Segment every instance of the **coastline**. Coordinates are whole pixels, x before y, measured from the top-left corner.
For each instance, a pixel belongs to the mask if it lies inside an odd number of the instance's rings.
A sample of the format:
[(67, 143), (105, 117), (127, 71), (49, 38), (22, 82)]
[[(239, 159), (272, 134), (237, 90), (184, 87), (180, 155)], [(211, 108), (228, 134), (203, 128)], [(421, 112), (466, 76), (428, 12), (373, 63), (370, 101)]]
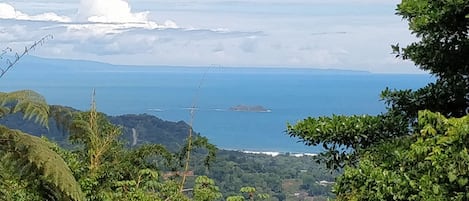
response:
[(251, 154), (266, 155), (274, 157), (279, 156), (285, 156), (300, 157), (304, 157), (308, 156), (309, 157), (314, 157), (319, 155), (316, 153), (298, 152), (289, 152), (271, 151), (258, 151), (239, 149), (222, 149), (220, 150), (233, 151), (249, 154)]

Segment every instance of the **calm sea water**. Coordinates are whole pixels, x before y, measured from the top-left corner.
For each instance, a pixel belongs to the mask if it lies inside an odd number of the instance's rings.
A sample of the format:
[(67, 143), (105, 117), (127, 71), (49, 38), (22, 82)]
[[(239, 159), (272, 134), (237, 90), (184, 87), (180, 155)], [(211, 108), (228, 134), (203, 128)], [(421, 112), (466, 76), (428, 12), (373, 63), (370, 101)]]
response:
[[(336, 114), (377, 114), (385, 110), (384, 103), (380, 101), (379, 94), (386, 86), (398, 89), (419, 88), (434, 80), (428, 75), (412, 75), (378, 74), (336, 71), (327, 71), (288, 69), (179, 68), (147, 67), (92, 67), (104, 65), (93, 63), (56, 63), (47, 65), (43, 60), (41, 64), (26, 62), (16, 67), (0, 80), (0, 91), (9, 91), (21, 89), (33, 89), (45, 96), (49, 103), (66, 105), (85, 110), (89, 108), (92, 90), (96, 89), (98, 110), (113, 115), (132, 113), (148, 113), (170, 121), (190, 121), (190, 108), (194, 103), (198, 109), (195, 111), (194, 126), (195, 130), (208, 137), (210, 141), (221, 148), (245, 150), (291, 152), (318, 152), (320, 148), (306, 146), (287, 136), (285, 132), (287, 122), (294, 123), (308, 116), (316, 116)], [(230, 111), (229, 107), (241, 104), (248, 105), (260, 105), (272, 111), (264, 113)], [(80, 68), (72, 67), (81, 64)]]

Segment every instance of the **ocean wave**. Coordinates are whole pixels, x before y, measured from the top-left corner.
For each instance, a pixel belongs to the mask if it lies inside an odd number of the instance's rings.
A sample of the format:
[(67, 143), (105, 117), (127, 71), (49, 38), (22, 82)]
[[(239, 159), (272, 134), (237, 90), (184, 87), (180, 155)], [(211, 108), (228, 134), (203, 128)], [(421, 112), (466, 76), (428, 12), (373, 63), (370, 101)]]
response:
[(184, 108), (180, 108), (180, 110), (200, 110), (200, 108), (194, 107), (182, 107)]
[[(188, 107), (182, 107), (180, 108), (173, 108), (165, 109), (155, 108), (151, 108), (147, 109), (148, 111), (159, 112), (163, 112), (173, 110), (185, 110), (192, 111), (190, 110), (201, 111), (208, 111), (225, 112), (248, 112), (246, 111), (236, 111), (228, 109), (218, 108), (212, 108), (206, 109), (200, 108), (194, 107), (196, 108)], [(258, 113), (270, 113), (273, 111), (269, 109), (265, 111), (251, 111), (249, 112)]]
[(157, 112), (161, 112), (165, 111), (165, 110), (157, 108), (150, 108), (146, 110)]
[(186, 107), (182, 108), (178, 108), (181, 110), (190, 110), (205, 111), (210, 111), (225, 112), (229, 111), (228, 109), (216, 108), (207, 108), (209, 109), (201, 108), (197, 108)]

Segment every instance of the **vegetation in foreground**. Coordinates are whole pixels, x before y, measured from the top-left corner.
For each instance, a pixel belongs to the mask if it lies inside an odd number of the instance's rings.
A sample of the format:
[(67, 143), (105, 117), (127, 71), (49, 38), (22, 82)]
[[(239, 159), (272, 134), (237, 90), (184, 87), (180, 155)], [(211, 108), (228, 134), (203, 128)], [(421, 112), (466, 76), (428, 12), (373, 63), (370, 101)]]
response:
[[(388, 112), (375, 116), (340, 116), (309, 118), (288, 127), (288, 134), (302, 139), (308, 145), (322, 145), (326, 150), (320, 159), (331, 169), (345, 168), (344, 173), (337, 178), (334, 190), (338, 200), (469, 200), (469, 181), (468, 169), (469, 157), (467, 149), (469, 94), (469, 40), (468, 32), (469, 22), (469, 0), (446, 1), (404, 0), (398, 5), (397, 14), (408, 20), (410, 29), (420, 40), (404, 48), (394, 45), (393, 49), (397, 56), (412, 61), (420, 68), (428, 71), (437, 78), (436, 82), (418, 90), (384, 90), (381, 96), (388, 106)], [(189, 138), (179, 154), (173, 154), (159, 145), (144, 145), (127, 149), (119, 139), (121, 129), (107, 120), (104, 115), (97, 112), (93, 100), (93, 106), (89, 112), (71, 112), (59, 107), (49, 107), (39, 94), (27, 90), (0, 94), (0, 114), (19, 113), (47, 127), (49, 117), (53, 118), (69, 132), (73, 151), (66, 150), (46, 140), (5, 127), (0, 127), (0, 197), (4, 200), (190, 200), (221, 200), (222, 195), (212, 179), (202, 176), (196, 178), (192, 188), (187, 188), (186, 171), (180, 171), (193, 151), (192, 146), (203, 148), (201, 152), (207, 156), (203, 162), (208, 165), (215, 155), (215, 147), (202, 137)], [(230, 196), (225, 200), (268, 199), (268, 195), (258, 192), (256, 188), (247, 186), (240, 189), (241, 195)], [(164, 163), (170, 171), (169, 179), (162, 179), (159, 163)], [(281, 185), (287, 187), (296, 182), (292, 181)], [(8, 65), (0, 77), (12, 66)]]
[(384, 90), (381, 95), (388, 107), (387, 112), (376, 116), (340, 116), (308, 118), (293, 125), (288, 125), (288, 134), (303, 140), (306, 145), (323, 145), (326, 150), (322, 155), (327, 167), (333, 169), (345, 167), (344, 173), (337, 178), (334, 190), (338, 200), (469, 200), (469, 157), (468, 153), (469, 113), (469, 0), (450, 1), (430, 0), (404, 0), (397, 6), (397, 14), (408, 21), (410, 30), (420, 40), (400, 49), (399, 44), (391, 46), (397, 57), (414, 62), (420, 69), (425, 70), (437, 78), (436, 82), (417, 90)]
[[(257, 192), (268, 194), (270, 200), (300, 200), (310, 198), (317, 200), (321, 198), (325, 199), (332, 196), (331, 191), (333, 181), (337, 173), (332, 174), (326, 169), (315, 163), (316, 158), (308, 156), (300, 157), (281, 155), (274, 157), (266, 155), (249, 154), (236, 151), (218, 150), (216, 154), (216, 158), (207, 169), (200, 161), (204, 160), (205, 154), (204, 150), (197, 150), (193, 154), (187, 188), (193, 188), (196, 177), (205, 175), (214, 180), (216, 186), (218, 186), (224, 198), (231, 196), (239, 195), (242, 187), (251, 186), (255, 187)], [(168, 122), (151, 115), (141, 114), (134, 115), (107, 116), (111, 123), (121, 126), (122, 134), (119, 138), (125, 149), (130, 149), (149, 144), (160, 144), (165, 147), (174, 155), (181, 149), (190, 126), (183, 122)], [(68, 140), (68, 134), (56, 127), (57, 123), (54, 119), (49, 119), (50, 128), (47, 129), (31, 121), (24, 120), (20, 114), (10, 114), (0, 119), (0, 123), (10, 128), (20, 129), (24, 132), (39, 136), (44, 136), (57, 142), (68, 150), (75, 148)], [(163, 160), (157, 160), (158, 165), (159, 179), (168, 179), (172, 171)], [(54, 108), (63, 106), (50, 106)], [(66, 108), (74, 111), (79, 112), (70, 108)], [(196, 138), (201, 135), (195, 134)], [(134, 140), (138, 143), (133, 144)]]

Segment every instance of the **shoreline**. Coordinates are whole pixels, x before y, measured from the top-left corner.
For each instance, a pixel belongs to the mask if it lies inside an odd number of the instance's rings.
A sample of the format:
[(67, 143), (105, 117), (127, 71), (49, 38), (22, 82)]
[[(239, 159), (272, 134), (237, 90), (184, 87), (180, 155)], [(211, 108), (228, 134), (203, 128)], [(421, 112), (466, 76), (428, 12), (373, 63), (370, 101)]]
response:
[(270, 156), (274, 157), (279, 156), (285, 156), (302, 157), (306, 156), (313, 157), (318, 156), (318, 153), (297, 152), (290, 152), (272, 151), (257, 151), (242, 149), (232, 149), (220, 148), (220, 150), (233, 151), (249, 154), (267, 155)]

